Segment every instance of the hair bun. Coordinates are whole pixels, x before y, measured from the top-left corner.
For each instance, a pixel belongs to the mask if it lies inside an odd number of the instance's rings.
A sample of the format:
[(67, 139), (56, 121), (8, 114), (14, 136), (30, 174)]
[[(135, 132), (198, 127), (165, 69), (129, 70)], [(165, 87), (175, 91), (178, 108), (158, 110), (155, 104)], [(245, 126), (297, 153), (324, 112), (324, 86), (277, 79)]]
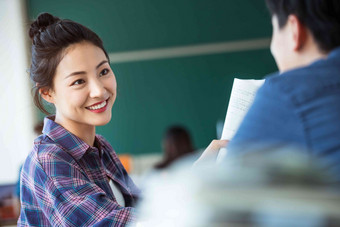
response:
[(45, 30), (48, 26), (56, 23), (60, 21), (61, 21), (61, 19), (52, 15), (48, 13), (41, 13), (37, 18), (30, 26), (29, 35), (32, 40), (36, 35)]

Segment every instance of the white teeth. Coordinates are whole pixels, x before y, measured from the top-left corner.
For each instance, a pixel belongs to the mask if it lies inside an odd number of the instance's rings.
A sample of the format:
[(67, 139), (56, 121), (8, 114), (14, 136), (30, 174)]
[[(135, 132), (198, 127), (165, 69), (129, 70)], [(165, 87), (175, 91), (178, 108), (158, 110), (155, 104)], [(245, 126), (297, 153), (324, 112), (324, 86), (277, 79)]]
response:
[(105, 101), (100, 104), (94, 106), (88, 107), (88, 109), (95, 110), (102, 108), (106, 105), (107, 102)]

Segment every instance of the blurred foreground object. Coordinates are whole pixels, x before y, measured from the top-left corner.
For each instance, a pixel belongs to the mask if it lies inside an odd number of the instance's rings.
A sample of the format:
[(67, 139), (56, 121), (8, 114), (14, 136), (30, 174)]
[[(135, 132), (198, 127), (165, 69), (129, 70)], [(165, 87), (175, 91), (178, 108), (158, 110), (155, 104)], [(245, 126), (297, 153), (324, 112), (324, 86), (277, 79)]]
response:
[(276, 154), (261, 153), (228, 161), (217, 166), (211, 163), (192, 168), (190, 159), (173, 166), (166, 175), (162, 174), (155, 175), (148, 181), (140, 204), (138, 208), (139, 214), (138, 222), (134, 226), (174, 226), (178, 227), (221, 226), (272, 226), (279, 227), (283, 226), (316, 227), (340, 226), (340, 191), (339, 182), (335, 182), (333, 178), (321, 170), (317, 163), (306, 156), (291, 152), (280, 152)]

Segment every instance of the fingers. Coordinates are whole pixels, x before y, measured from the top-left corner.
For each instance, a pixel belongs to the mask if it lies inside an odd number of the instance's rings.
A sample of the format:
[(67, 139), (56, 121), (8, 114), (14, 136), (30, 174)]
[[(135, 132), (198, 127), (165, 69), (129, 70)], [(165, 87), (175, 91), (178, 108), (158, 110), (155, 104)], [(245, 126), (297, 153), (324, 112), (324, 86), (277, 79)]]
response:
[(218, 150), (223, 147), (226, 147), (229, 141), (230, 140), (213, 140), (210, 144), (207, 149), (208, 151), (208, 149), (214, 151)]
[(226, 147), (229, 141), (230, 140), (213, 140), (205, 150), (199, 158), (195, 163), (195, 165), (198, 163), (203, 162), (212, 158), (217, 157), (218, 152), (220, 148), (225, 147)]

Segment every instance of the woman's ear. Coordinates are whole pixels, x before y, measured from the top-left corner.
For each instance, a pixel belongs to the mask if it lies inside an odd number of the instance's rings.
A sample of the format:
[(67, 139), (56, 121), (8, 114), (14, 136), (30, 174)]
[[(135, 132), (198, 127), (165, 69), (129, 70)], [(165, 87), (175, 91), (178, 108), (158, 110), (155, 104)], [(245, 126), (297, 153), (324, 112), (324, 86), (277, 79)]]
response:
[(52, 92), (51, 88), (43, 87), (44, 88), (39, 88), (39, 92), (42, 98), (46, 101), (50, 103), (53, 103), (54, 105), (53, 90)]

